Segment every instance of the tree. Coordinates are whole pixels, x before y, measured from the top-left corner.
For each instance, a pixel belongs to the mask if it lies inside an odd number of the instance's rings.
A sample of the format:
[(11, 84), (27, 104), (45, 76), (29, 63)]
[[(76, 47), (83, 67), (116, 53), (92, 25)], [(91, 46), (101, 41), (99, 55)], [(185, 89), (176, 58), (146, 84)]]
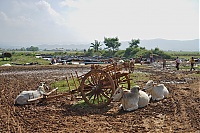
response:
[(6, 59), (7, 61), (7, 58), (10, 58), (11, 60), (12, 54), (8, 52), (6, 52), (2, 54), (3, 58), (3, 61), (5, 57)]
[(26, 50), (23, 46), (20, 50), (21, 51), (25, 51)]
[(157, 47), (153, 50), (152, 48), (151, 52), (155, 55), (159, 56), (163, 58), (168, 59), (172, 58), (170, 55), (161, 50)]
[(140, 43), (140, 40), (139, 39), (135, 40), (137, 39), (132, 39), (131, 42), (129, 42), (130, 47), (132, 48), (133, 47), (137, 48), (139, 43)]
[(100, 47), (103, 45), (99, 42), (101, 41), (95, 40), (95, 42), (90, 44), (92, 45), (89, 47), (93, 47), (94, 51), (94, 52), (98, 52)]
[(114, 51), (117, 51), (121, 45), (121, 43), (119, 41), (118, 37), (112, 38), (108, 38), (104, 37), (104, 43), (107, 47), (107, 48), (112, 50), (112, 53), (114, 53)]
[(93, 56), (94, 54), (94, 49), (88, 49), (88, 50), (85, 54), (85, 56)]
[(32, 46), (28, 48), (25, 49), (28, 51), (39, 51), (39, 48), (37, 47)]

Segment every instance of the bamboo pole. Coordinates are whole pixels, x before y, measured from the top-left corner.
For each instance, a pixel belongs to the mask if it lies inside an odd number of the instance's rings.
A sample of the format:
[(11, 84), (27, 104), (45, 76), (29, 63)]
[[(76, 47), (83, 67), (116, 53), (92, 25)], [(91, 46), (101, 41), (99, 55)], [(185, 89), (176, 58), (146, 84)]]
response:
[(68, 86), (70, 92), (71, 90), (70, 86), (67, 75), (66, 77), (67, 84)]
[(80, 87), (80, 79), (79, 79), (77, 71), (75, 71), (79, 84)]
[(76, 88), (77, 89), (78, 89), (75, 81), (74, 78), (73, 74), (71, 72), (71, 77), (73, 80), (74, 84)]

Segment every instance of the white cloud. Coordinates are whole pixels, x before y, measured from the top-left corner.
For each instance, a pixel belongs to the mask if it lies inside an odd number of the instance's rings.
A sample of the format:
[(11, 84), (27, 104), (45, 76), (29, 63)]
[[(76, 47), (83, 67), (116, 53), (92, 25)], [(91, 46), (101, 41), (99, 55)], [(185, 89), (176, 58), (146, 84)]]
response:
[(0, 11), (0, 12), (0, 19), (1, 19), (5, 21), (9, 18), (7, 16), (4, 12)]
[[(0, 14), (0, 21), (1, 25), (0, 26), (0, 40), (3, 41), (9, 41), (42, 42), (62, 42), (75, 40), (76, 39), (74, 38), (79, 36), (77, 32), (75, 35), (74, 31), (67, 26), (67, 22), (62, 15), (53, 8), (48, 2), (43, 0), (37, 1), (23, 1), (17, 0), (12, 2), (12, 4), (10, 4), (8, 8), (9, 10), (1, 11)], [(1, 23), (2, 22), (4, 19), (4, 23)], [(13, 10), (11, 10), (11, 6)]]
[(51, 15), (51, 16), (58, 17), (59, 15), (55, 10), (51, 8), (51, 5), (47, 2), (43, 0), (36, 3), (36, 4), (40, 11), (45, 11)]
[[(17, 0), (13, 0), (11, 3), (10, 7), (8, 7), (8, 9), (12, 8), (12, 10), (7, 10), (5, 14), (8, 16), (9, 16), (9, 20), (17, 21), (18, 22), (13, 25), (19, 24), (20, 26), (20, 20), (23, 25), (25, 22), (30, 23), (31, 21), (37, 25), (47, 25), (49, 24), (66, 26), (66, 22), (64, 18), (55, 10), (52, 7), (48, 2), (43, 0), (35, 1), (26, 0), (26, 1)], [(0, 15), (3, 16), (3, 14)]]
[(43, 14), (47, 16), (42, 19), (48, 19), (53, 21), (57, 24), (62, 25), (66, 25), (66, 22), (62, 16), (57, 12), (53, 9), (49, 3), (43, 0), (38, 2), (37, 1), (36, 5), (38, 8), (40, 13), (45, 13)]
[(3, 24), (4, 22), (4, 26), (14, 27), (15, 26), (23, 26), (27, 24), (29, 24), (33, 21), (31, 19), (24, 16), (11, 17), (7, 15), (3, 12), (0, 12), (0, 19)]
[[(131, 40), (132, 38), (149, 39), (159, 38), (170, 39), (194, 39), (199, 37), (199, 18), (198, 5), (197, 7), (198, 0), (149, 0), (75, 0), (22, 0), (2, 0), (0, 3), (0, 23), (1, 21), (0, 30), (0, 40), (10, 40), (10, 38), (17, 40), (22, 40), (26, 37), (26, 40), (50, 41), (87, 41), (92, 42), (96, 39), (101, 40), (105, 37), (114, 37), (118, 36), (121, 41), (126, 40)], [(4, 34), (6, 30), (7, 34), (5, 36)]]
[(78, 7), (78, 5), (79, 3), (73, 0), (64, 0), (62, 1), (58, 4), (62, 7)]

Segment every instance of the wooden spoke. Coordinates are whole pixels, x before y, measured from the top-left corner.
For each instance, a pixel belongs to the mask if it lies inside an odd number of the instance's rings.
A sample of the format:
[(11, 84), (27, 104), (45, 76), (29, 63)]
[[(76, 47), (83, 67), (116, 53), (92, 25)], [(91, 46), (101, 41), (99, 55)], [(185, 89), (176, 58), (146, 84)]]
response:
[(99, 98), (99, 96), (101, 95), (97, 94), (97, 103), (99, 104), (100, 103)]
[(97, 94), (95, 94), (93, 100), (93, 102), (91, 103), (95, 104), (95, 101)]
[(94, 95), (94, 93), (90, 93), (91, 94), (88, 98), (90, 101), (91, 99)]
[(102, 93), (103, 96), (107, 98), (105, 99), (109, 99), (109, 95), (106, 93)]
[(87, 80), (89, 84), (94, 85), (94, 82), (91, 81), (91, 78), (87, 78)]
[(99, 97), (100, 97), (102, 102), (104, 101), (103, 98), (102, 94), (100, 94)]
[(90, 90), (92, 91), (88, 91), (87, 93), (84, 94), (87, 96), (93, 96), (94, 92), (95, 91)]
[(84, 84), (84, 89), (85, 91), (88, 87), (88, 91), (89, 89), (90, 91), (93, 86), (89, 84)]

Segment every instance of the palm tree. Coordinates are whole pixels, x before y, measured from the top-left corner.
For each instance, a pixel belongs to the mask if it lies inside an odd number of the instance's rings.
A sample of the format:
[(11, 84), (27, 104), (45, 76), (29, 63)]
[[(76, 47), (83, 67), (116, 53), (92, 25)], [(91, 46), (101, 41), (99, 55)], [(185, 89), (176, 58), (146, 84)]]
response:
[(92, 45), (89, 47), (93, 47), (94, 51), (94, 52), (98, 52), (100, 47), (103, 45), (99, 42), (101, 41), (95, 40), (95, 42), (90, 44)]

